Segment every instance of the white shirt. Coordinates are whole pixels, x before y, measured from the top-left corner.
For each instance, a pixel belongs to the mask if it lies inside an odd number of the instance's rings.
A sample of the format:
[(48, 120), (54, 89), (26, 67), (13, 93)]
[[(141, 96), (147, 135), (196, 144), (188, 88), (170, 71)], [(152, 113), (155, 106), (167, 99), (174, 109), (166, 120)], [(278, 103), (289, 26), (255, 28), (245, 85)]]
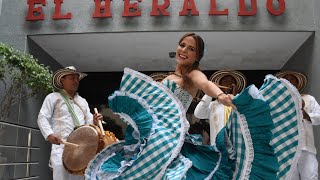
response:
[(312, 125), (319, 125), (320, 123), (320, 107), (319, 105), (313, 96), (304, 94), (306, 95), (302, 95), (302, 98), (305, 102), (305, 106), (304, 108), (308, 115), (310, 116), (311, 122), (310, 122), (306, 120), (303, 121), (304, 133), (304, 144), (302, 148), (302, 150), (303, 150), (316, 154), (316, 149), (314, 144), (314, 140), (313, 129)]
[[(67, 138), (76, 126), (73, 119), (71, 114), (61, 94), (57, 92), (55, 92), (46, 96), (42, 106), (39, 113), (37, 122), (39, 127), (42, 134), (46, 140), (50, 134), (54, 134), (56, 136), (66, 140)], [(70, 104), (79, 120), (80, 125), (89, 124), (93, 124), (93, 116), (90, 111), (87, 101), (83, 98), (76, 94), (73, 100), (69, 99)], [(54, 145), (53, 143), (51, 153), (51, 159), (52, 163), (62, 163), (62, 159), (63, 145)], [(75, 104), (75, 100), (79, 106)]]
[(195, 117), (196, 117), (200, 119), (209, 119), (210, 127), (210, 144), (213, 145), (215, 144), (215, 140), (217, 135), (224, 126), (225, 126), (224, 121), (225, 118), (224, 105), (219, 103), (216, 99), (216, 101), (212, 101), (212, 97), (208, 96), (209, 95), (204, 95), (202, 99), (196, 107), (196, 108), (194, 112)]

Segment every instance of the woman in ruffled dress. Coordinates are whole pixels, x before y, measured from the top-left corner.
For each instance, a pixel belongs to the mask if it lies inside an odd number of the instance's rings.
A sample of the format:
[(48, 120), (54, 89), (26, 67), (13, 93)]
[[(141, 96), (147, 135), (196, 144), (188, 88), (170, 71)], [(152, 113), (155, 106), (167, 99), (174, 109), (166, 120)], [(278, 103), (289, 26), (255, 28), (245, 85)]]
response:
[[(89, 163), (86, 172), (86, 179), (249, 179), (279, 179), (288, 177), (291, 166), (296, 156), (298, 141), (296, 134), (298, 132), (296, 119), (299, 115), (299, 99), (289, 85), (271, 76), (266, 78), (266, 82), (259, 91), (254, 85), (249, 87), (233, 99), (232, 95), (225, 94), (199, 70), (199, 64), (204, 52), (204, 43), (201, 37), (194, 33), (187, 33), (180, 40), (176, 52), (176, 70), (160, 83), (145, 75), (129, 68), (125, 68), (119, 90), (108, 98), (109, 107), (128, 124), (124, 140), (109, 146), (102, 151)], [(186, 112), (199, 89), (206, 94), (215, 98), (221, 103), (234, 109), (226, 126), (218, 134), (214, 145), (202, 145), (202, 140), (188, 133), (189, 124), (186, 118)], [(288, 109), (291, 113), (290, 119), (285, 114)], [(282, 98), (286, 98), (286, 104), (282, 105)], [(280, 91), (281, 92), (275, 95), (274, 91)], [(286, 123), (283, 127), (278, 123)], [(277, 128), (278, 124), (284, 130)]]

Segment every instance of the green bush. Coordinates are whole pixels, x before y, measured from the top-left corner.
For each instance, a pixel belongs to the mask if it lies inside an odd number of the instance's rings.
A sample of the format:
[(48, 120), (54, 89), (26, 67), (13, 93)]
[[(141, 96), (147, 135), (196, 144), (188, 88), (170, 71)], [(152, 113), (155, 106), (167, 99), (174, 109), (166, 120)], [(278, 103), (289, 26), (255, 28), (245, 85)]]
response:
[(4, 86), (4, 97), (1, 101), (0, 110), (0, 117), (2, 118), (6, 117), (9, 113), (10, 107), (15, 103), (23, 98), (28, 98), (33, 96), (37, 94), (47, 94), (53, 92), (53, 88), (51, 84), (52, 72), (49, 68), (43, 65), (38, 63), (38, 60), (33, 57), (32, 55), (18, 51), (11, 46), (1, 43), (0, 44), (0, 79)]

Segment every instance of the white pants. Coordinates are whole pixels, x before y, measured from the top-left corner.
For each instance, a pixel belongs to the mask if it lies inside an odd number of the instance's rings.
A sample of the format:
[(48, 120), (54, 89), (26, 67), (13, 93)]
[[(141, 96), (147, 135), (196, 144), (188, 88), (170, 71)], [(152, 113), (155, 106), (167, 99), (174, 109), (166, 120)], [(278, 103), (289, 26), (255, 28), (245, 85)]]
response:
[(53, 180), (84, 180), (84, 176), (77, 175), (73, 175), (71, 174), (66, 171), (63, 165), (52, 165), (53, 171)]
[(301, 154), (301, 156), (299, 160), (296, 168), (294, 169), (293, 174), (292, 180), (318, 180), (318, 163), (316, 157), (316, 155), (307, 151), (302, 151)]
[(84, 180), (84, 176), (77, 175), (73, 175), (66, 171), (63, 165), (62, 159), (63, 149), (64, 146), (62, 145), (52, 145), (51, 155), (50, 160), (49, 166), (52, 167), (53, 173), (53, 180)]

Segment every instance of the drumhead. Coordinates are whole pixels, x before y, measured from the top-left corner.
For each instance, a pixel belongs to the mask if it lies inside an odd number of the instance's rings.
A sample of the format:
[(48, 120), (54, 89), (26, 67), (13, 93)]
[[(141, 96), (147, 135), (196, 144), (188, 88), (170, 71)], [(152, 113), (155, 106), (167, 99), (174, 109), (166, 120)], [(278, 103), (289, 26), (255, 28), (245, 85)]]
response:
[(79, 174), (75, 172), (81, 172), (84, 171), (87, 166), (89, 162), (96, 154), (98, 149), (99, 143), (99, 137), (98, 133), (95, 128), (86, 125), (80, 127), (73, 131), (67, 139), (67, 142), (69, 142), (80, 145), (77, 147), (70, 145), (65, 145), (64, 148), (63, 155), (62, 157), (64, 165), (67, 170), (72, 173), (77, 174)]

